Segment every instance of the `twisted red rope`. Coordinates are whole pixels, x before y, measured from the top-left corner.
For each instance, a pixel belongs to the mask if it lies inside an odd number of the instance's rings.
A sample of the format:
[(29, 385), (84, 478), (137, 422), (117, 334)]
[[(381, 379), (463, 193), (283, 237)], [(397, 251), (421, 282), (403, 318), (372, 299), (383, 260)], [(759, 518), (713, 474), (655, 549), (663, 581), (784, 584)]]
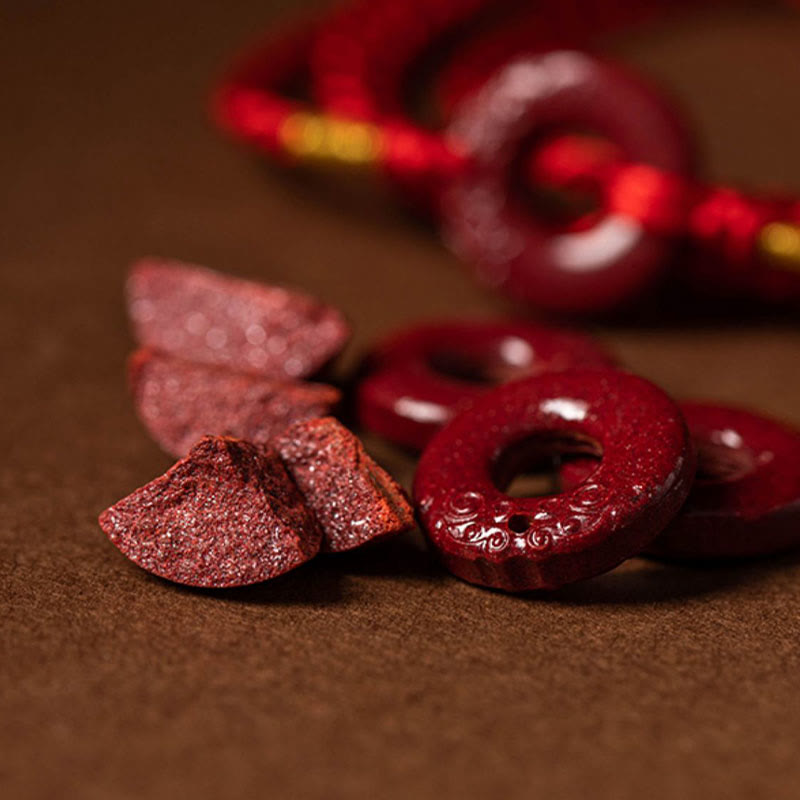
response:
[[(405, 111), (403, 88), (410, 67), (440, 38), (493, 6), (485, 0), (410, 0), (401, 4), (391, 0), (361, 0), (317, 26), (304, 25), (271, 39), (238, 64), (216, 94), (215, 114), (221, 125), (237, 137), (275, 157), (309, 158), (342, 156), (341, 126), (346, 119), (360, 126), (347, 134), (359, 146), (341, 159), (375, 164), (396, 181), (425, 197), (435, 196), (468, 162), (454, 142), (413, 122)], [(584, 137), (564, 136), (542, 144), (531, 156), (528, 173), (531, 180), (560, 188), (587, 188), (598, 193), (605, 209), (634, 219), (649, 231), (665, 236), (689, 238), (697, 252), (710, 255), (702, 269), (733, 287), (748, 287), (766, 296), (800, 295), (800, 277), (763, 259), (764, 231), (772, 222), (800, 223), (800, 202), (790, 198), (760, 197), (728, 187), (703, 185), (645, 164), (626, 163), (611, 145)], [(536, 8), (539, 42), (556, 38), (584, 44), (598, 35), (656, 15), (675, 3), (588, 0), (580, 4), (552, 2), (538, 4)], [(514, 46), (502, 51), (503, 37), (490, 38), (482, 60), (464, 59), (460, 92), (501, 55), (524, 45), (525, 37), (518, 31), (532, 31), (529, 14), (527, 27), (511, 28)], [(325, 114), (315, 114), (307, 103), (288, 98), (285, 87), (303, 75), (309, 77)]]

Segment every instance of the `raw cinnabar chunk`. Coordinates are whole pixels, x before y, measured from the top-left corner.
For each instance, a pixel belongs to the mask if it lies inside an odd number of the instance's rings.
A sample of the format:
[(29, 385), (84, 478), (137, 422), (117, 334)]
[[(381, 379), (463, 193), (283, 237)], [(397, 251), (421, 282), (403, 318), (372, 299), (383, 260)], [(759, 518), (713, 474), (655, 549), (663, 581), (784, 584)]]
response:
[(139, 343), (190, 361), (217, 365), (279, 379), (296, 379), (313, 374), (339, 353), (349, 337), (349, 327), (339, 311), (303, 293), (234, 278), (203, 268), (178, 262), (151, 259), (138, 262), (131, 270), (127, 284), (128, 311)]
[(405, 494), (396, 482), (368, 456), (358, 438), (332, 417), (295, 423), (277, 439), (275, 444), (306, 500), (315, 513), (323, 531), (323, 550), (333, 552), (349, 550), (376, 538), (400, 532), (414, 526), (413, 513)]
[(196, 442), (205, 435), (221, 435), (244, 439), (262, 446), (293, 422), (328, 415), (340, 400), (340, 392), (332, 386), (322, 384), (278, 381), (187, 361), (146, 349), (142, 349), (133, 354), (129, 362), (129, 381), (138, 415), (149, 432), (162, 448), (177, 457), (184, 457)]
[(177, 583), (205, 587), (233, 587), (260, 582), (287, 572), (312, 558), (318, 551), (322, 533), (275, 450), (259, 448), (247, 442), (221, 437), (207, 437), (200, 441), (189, 454), (161, 476), (142, 487), (100, 514), (99, 523), (112, 542), (130, 559), (149, 572)]

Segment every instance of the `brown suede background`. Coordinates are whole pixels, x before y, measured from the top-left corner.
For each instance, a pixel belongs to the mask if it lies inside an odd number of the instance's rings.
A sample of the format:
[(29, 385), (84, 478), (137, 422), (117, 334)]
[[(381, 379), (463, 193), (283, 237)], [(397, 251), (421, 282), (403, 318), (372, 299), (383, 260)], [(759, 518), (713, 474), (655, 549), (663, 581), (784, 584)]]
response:
[[(127, 264), (141, 254), (164, 254), (248, 276), (303, 286), (345, 309), (357, 330), (343, 369), (379, 334), (418, 317), (503, 314), (509, 307), (474, 287), (431, 234), (407, 219), (395, 204), (339, 175), (320, 182), (270, 171), (220, 138), (206, 120), (207, 88), (233, 50), (294, 5), (290, 1), (4, 0), (0, 7), (0, 127), (0, 346), (2, 350), (2, 680), (0, 687), (0, 795), (5, 798), (489, 798), (796, 798), (800, 792), (800, 562), (791, 557), (718, 568), (670, 567), (638, 559), (601, 578), (542, 597), (515, 597), (479, 590), (445, 575), (414, 533), (369, 551), (319, 560), (273, 583), (227, 593), (191, 591), (156, 580), (126, 561), (97, 528), (96, 513), (169, 466), (135, 419), (125, 388), (123, 365), (131, 346), (120, 292)], [(659, 77), (683, 99), (704, 138), (709, 175), (800, 190), (800, 23), (786, 14), (726, 11), (643, 35), (622, 47), (624, 54)], [(604, 326), (598, 332), (628, 364), (676, 394), (735, 400), (800, 423), (800, 331), (790, 316), (751, 319), (738, 313), (720, 321)], [(414, 464), (386, 447), (375, 451), (407, 484)]]

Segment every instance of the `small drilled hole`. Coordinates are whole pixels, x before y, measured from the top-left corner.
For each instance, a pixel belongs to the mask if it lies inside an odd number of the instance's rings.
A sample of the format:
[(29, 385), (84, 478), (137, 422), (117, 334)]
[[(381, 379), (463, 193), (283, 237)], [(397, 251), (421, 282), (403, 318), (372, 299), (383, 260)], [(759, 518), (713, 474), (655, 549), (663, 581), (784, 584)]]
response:
[(508, 528), (513, 532), (523, 534), (529, 529), (531, 523), (530, 518), (524, 514), (515, 514), (510, 517), (508, 523)]

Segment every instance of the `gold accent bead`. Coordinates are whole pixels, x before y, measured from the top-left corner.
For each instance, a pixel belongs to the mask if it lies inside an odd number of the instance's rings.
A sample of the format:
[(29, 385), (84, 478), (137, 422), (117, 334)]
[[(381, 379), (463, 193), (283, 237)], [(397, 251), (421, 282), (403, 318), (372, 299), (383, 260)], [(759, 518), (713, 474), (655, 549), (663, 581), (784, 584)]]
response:
[(323, 115), (304, 112), (297, 112), (288, 116), (281, 126), (278, 135), (282, 145), (291, 155), (302, 160), (325, 161), (352, 164), (373, 164), (379, 156), (381, 140), (380, 133), (374, 125)]
[(774, 222), (768, 224), (761, 230), (758, 240), (758, 246), (763, 255), (777, 268), (800, 271), (800, 225), (786, 222)]

